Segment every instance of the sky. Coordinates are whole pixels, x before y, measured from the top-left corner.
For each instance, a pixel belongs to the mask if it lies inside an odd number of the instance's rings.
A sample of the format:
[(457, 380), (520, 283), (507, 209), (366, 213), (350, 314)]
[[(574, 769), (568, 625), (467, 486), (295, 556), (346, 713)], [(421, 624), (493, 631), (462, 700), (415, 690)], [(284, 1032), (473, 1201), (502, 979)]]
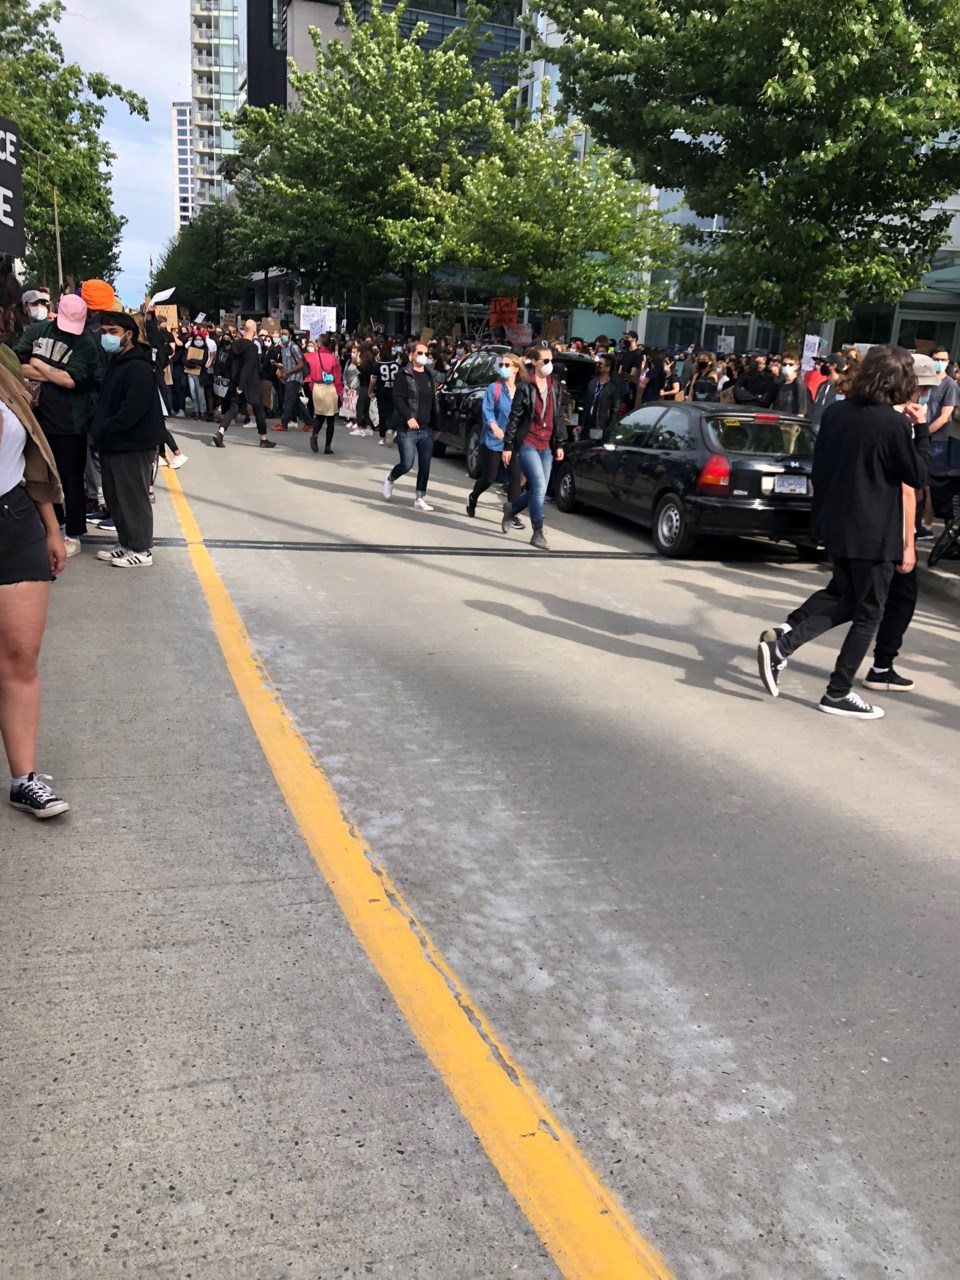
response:
[(167, 0), (162, 6), (139, 3), (119, 6), (104, 4), (102, 0), (69, 0), (58, 33), (67, 60), (77, 62), (84, 71), (100, 71), (148, 100), (150, 121), (131, 115), (124, 106), (109, 105), (103, 132), (115, 153), (112, 186), (115, 210), (126, 218), (121, 251), (121, 273), (115, 284), (126, 305), (140, 304), (148, 277), (150, 255), (155, 263), (174, 230), (172, 135), (170, 113), (171, 102), (190, 98), (190, 45), (189, 0)]

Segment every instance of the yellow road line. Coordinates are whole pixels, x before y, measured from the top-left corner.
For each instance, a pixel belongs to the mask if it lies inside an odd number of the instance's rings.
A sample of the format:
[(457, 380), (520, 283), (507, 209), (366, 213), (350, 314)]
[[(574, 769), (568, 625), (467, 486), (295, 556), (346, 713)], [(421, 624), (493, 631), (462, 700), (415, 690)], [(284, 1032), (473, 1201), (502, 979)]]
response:
[(232, 678), (281, 791), (318, 866), (354, 932), (425, 1051), (480, 1140), (488, 1156), (567, 1280), (671, 1280), (671, 1272), (654, 1247), (647, 1242), (522, 1071), (517, 1067), (455, 973), (445, 961), (385, 871), (344, 816), (337, 796), (271, 680), (206, 547), (176, 472), (166, 471), (164, 476)]

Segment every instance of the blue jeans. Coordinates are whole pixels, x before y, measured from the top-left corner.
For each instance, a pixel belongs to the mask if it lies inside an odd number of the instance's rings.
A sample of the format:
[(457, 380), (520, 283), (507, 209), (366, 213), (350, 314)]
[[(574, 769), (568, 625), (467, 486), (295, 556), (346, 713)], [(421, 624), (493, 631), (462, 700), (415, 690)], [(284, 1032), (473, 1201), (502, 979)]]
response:
[(390, 474), (390, 480), (395, 482), (412, 469), (414, 462), (418, 460), (418, 471), (416, 487), (417, 496), (425, 495), (429, 480), (431, 460), (433, 455), (434, 435), (431, 429), (405, 430), (398, 431), (396, 439), (400, 455), (400, 461), (395, 465)]
[(527, 482), (526, 486), (517, 502), (513, 504), (514, 515), (529, 506), (531, 523), (535, 530), (543, 526), (544, 502), (552, 468), (552, 454), (550, 450), (538, 450), (531, 446), (525, 444), (520, 447), (520, 465)]
[(204, 393), (201, 387), (199, 375), (193, 374), (186, 374), (189, 391), (189, 394), (192, 401), (195, 414), (202, 414), (206, 412), (206, 402)]

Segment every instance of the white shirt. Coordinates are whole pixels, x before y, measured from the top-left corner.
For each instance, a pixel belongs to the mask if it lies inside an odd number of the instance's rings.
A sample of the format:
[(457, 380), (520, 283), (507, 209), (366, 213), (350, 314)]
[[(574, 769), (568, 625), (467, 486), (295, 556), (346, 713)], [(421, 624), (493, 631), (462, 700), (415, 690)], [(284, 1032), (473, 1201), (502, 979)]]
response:
[(0, 414), (2, 414), (2, 435), (0, 435), (0, 495), (5, 494), (16, 487), (24, 480), (25, 470), (24, 452), (26, 440), (26, 432), (18, 417), (10, 410), (4, 402), (0, 400)]

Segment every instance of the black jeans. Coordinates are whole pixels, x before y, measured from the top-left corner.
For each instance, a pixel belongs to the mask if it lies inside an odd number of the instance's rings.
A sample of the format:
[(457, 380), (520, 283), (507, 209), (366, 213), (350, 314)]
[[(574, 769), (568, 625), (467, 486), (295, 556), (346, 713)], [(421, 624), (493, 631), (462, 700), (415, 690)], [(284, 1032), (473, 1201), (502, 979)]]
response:
[[(220, 431), (225, 433), (244, 407), (245, 401), (243, 394), (229, 397), (224, 401), (224, 412), (220, 425)], [(265, 413), (262, 405), (258, 399), (251, 406), (256, 420), (258, 433), (264, 439), (267, 433), (267, 426)]]
[(185, 409), (185, 401), (187, 389), (183, 365), (180, 363), (171, 365), (172, 384), (171, 389), (171, 412), (175, 414)]
[(324, 418), (317, 416), (314, 417), (312, 430), (312, 435), (315, 440), (318, 436), (320, 431), (321, 423), (325, 422), (326, 426), (325, 439), (325, 448), (329, 449), (331, 446), (335, 430), (336, 419), (335, 415), (329, 415)]
[(479, 450), (479, 476), (467, 502), (471, 507), (475, 507), (480, 496), (495, 484), (502, 460), (502, 451), (495, 451), (481, 443)]
[[(874, 667), (883, 670), (892, 666), (900, 652), (905, 634), (914, 614), (918, 593), (918, 575), (915, 567), (909, 574), (894, 572), (876, 639), (874, 651)], [(834, 577), (826, 587), (813, 595), (789, 615), (787, 620), (792, 628), (797, 627), (811, 615), (832, 607), (839, 597), (839, 590)]]
[(101, 466), (104, 497), (116, 527), (118, 543), (127, 550), (143, 552), (152, 550), (153, 534), (153, 508), (148, 497), (157, 451), (152, 450), (110, 454), (101, 452)]
[(390, 480), (394, 482), (413, 468), (414, 460), (418, 461), (418, 471), (416, 487), (417, 496), (425, 495), (429, 480), (431, 461), (433, 453), (434, 435), (432, 430), (423, 428), (415, 430), (405, 428), (398, 433), (396, 441), (400, 454), (400, 460), (390, 472)]
[(369, 383), (365, 386), (361, 386), (358, 391), (357, 410), (357, 428), (372, 429), (372, 421), (370, 413), (370, 400)]
[(838, 594), (827, 599), (819, 612), (810, 614), (778, 642), (781, 655), (788, 657), (804, 644), (824, 634), (829, 630), (848, 621), (852, 623), (843, 643), (827, 688), (828, 696), (841, 699), (850, 692), (857, 673), (878, 631), (894, 573), (894, 562), (833, 557), (834, 581)]
[(281, 425), (287, 428), (292, 420), (296, 420), (301, 416), (308, 425), (313, 426), (313, 415), (308, 406), (304, 406), (300, 398), (303, 385), (301, 381), (288, 381), (283, 384), (283, 405), (281, 415)]
[(85, 474), (87, 459), (88, 439), (86, 433), (66, 435), (50, 433), (48, 439), (57, 467), (64, 493), (64, 504), (56, 504), (55, 511), (59, 522), (65, 526), (67, 536), (77, 538), (86, 532), (86, 511)]

